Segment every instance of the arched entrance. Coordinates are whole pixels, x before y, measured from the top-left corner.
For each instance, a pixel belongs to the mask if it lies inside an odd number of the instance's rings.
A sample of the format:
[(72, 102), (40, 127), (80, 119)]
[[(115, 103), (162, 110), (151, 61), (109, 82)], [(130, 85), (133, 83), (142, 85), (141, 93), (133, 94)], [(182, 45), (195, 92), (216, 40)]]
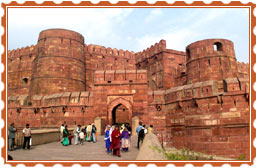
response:
[(118, 98), (114, 100), (108, 105), (108, 123), (111, 124), (129, 123), (132, 124), (132, 104), (127, 100), (122, 98)]
[(129, 123), (130, 123), (129, 118), (130, 118), (129, 116), (129, 112), (128, 108), (124, 105), (123, 104), (119, 104), (113, 108), (112, 113), (112, 122), (113, 126), (114, 124)]

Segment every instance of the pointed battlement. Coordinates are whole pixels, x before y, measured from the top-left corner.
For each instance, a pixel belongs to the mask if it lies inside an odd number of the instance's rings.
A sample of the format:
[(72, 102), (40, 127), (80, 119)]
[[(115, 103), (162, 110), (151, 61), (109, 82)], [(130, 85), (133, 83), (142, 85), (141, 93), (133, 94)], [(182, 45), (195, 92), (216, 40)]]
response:
[(166, 41), (164, 40), (160, 40), (160, 42), (158, 43), (153, 44), (155, 45), (151, 45), (151, 47), (146, 49), (147, 50), (140, 51), (142, 52), (137, 52), (135, 55), (135, 57), (136, 63), (144, 61), (147, 58), (149, 58), (161, 52), (166, 51)]
[(11, 60), (16, 58), (20, 58), (24, 56), (28, 56), (32, 57), (33, 56), (31, 55), (36, 53), (36, 49), (37, 47), (36, 45), (33, 45), (29, 46), (16, 49), (10, 50), (8, 50), (8, 59)]
[(119, 50), (115, 48), (113, 49), (109, 47), (106, 48), (106, 47), (98, 45), (90, 44), (89, 45), (85, 45), (85, 49), (84, 51), (89, 53), (90, 54), (100, 54), (106, 56), (104, 55), (110, 56), (114, 56), (121, 57), (125, 58), (130, 59), (134, 58), (135, 54), (133, 51), (131, 51), (125, 50), (125, 51), (121, 49)]
[(249, 63), (239, 62), (237, 62), (237, 66), (238, 74), (239, 77), (248, 77), (249, 75)]

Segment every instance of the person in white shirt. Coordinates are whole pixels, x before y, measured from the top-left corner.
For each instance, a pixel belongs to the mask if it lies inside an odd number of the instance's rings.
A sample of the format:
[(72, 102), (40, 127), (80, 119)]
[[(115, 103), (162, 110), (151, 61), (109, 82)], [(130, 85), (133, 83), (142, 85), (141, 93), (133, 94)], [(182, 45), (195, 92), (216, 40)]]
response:
[(61, 144), (63, 141), (63, 131), (65, 128), (63, 123), (60, 128), (60, 132)]
[(85, 135), (83, 131), (80, 131), (79, 135), (80, 141), (80, 143), (82, 146), (84, 141)]
[(23, 130), (24, 139), (23, 148), (24, 150), (27, 143), (27, 149), (30, 149), (30, 145), (31, 133), (31, 129), (29, 128), (29, 124), (26, 124), (26, 126)]
[(78, 125), (74, 132), (74, 137), (75, 141), (74, 144), (77, 145), (78, 145), (79, 135), (79, 134), (81, 131), (81, 125)]

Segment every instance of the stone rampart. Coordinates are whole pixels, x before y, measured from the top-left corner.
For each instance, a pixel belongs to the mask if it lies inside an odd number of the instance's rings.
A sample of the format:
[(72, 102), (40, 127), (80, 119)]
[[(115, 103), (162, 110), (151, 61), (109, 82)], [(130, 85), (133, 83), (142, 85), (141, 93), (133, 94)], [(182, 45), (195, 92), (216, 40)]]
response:
[(8, 97), (8, 124), (13, 122), (19, 127), (23, 127), (26, 123), (30, 123), (31, 127), (54, 127), (52, 126), (58, 127), (65, 122), (69, 125), (83, 124), (81, 125), (92, 123), (94, 120), (95, 116), (92, 110), (93, 103), (93, 99), (94, 95), (90, 92), (65, 92), (61, 93), (42, 96), (38, 95), (34, 95), (31, 100), (32, 104), (28, 104), (28, 100), (29, 96), (27, 95), (13, 96)]
[(37, 46), (31, 45), (33, 46), (27, 46), (27, 47), (14, 50), (8, 51), (8, 64), (7, 68), (8, 72), (8, 95), (17, 95), (28, 94), (30, 88), (31, 78), (33, 71), (33, 62), (36, 56), (36, 54)]
[(249, 63), (239, 62), (237, 62), (238, 76), (241, 77), (249, 77)]
[(162, 149), (161, 145), (156, 135), (152, 134), (146, 134), (146, 135), (142, 144), (140, 147), (139, 153), (138, 154), (136, 160), (167, 160), (167, 159), (162, 152), (160, 152)]
[(136, 63), (138, 63), (144, 61), (144, 60), (149, 58), (163, 51), (166, 51), (166, 42), (165, 40), (161, 40), (159, 43), (155, 43), (155, 45), (153, 45), (149, 48), (146, 48), (148, 49), (141, 51), (143, 52), (139, 52), (135, 53), (135, 59)]
[(95, 71), (102, 70), (135, 70), (135, 56), (134, 52), (129, 51), (119, 50), (115, 48), (113, 49), (108, 47), (108, 48), (102, 46), (90, 44), (89, 45), (85, 45), (85, 50), (84, 51), (85, 55), (86, 71), (86, 90), (91, 91), (93, 87), (94, 83), (94, 77)]

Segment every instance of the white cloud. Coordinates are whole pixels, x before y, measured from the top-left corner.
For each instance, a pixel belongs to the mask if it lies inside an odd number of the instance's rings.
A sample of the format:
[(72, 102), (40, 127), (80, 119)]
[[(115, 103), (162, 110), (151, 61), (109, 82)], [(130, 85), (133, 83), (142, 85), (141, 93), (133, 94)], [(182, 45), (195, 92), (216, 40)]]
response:
[[(160, 33), (142, 36), (143, 37), (136, 38), (137, 46), (137, 51), (141, 51), (149, 47), (162, 39), (166, 40), (166, 44), (167, 48), (172, 49), (174, 49), (184, 51), (186, 46), (195, 41), (200, 40), (207, 38), (216, 38), (215, 35), (219, 34), (219, 37), (225, 36), (225, 33), (221, 31), (213, 32), (210, 35), (206, 29), (207, 25), (212, 23), (216, 19), (221, 19), (229, 12), (231, 13), (236, 12), (232, 9), (209, 9), (207, 12), (207, 9), (204, 13), (201, 9), (193, 11), (194, 12), (190, 14), (185, 15), (186, 17), (181, 18), (184, 22), (189, 21), (193, 19), (194, 20), (193, 24), (189, 24), (188, 26), (182, 25), (177, 24), (168, 30), (164, 31), (160, 31)], [(239, 11), (243, 14), (247, 14), (247, 10), (241, 11)], [(176, 20), (175, 23), (179, 21), (180, 20)], [(156, 13), (154, 12), (152, 11), (152, 13)]]
[(163, 14), (163, 12), (161, 8), (155, 8), (157, 9), (152, 9), (148, 17), (145, 18), (145, 22), (148, 23), (157, 18), (161, 15)]
[(29, 29), (29, 30), (34, 29), (33, 30), (37, 29), (39, 31), (50, 28), (61, 28), (70, 29), (78, 32), (85, 36), (85, 42), (91, 41), (106, 40), (106, 39), (115, 41), (119, 39), (118, 35), (114, 33), (114, 28), (115, 30), (117, 24), (123, 24), (126, 19), (133, 10), (128, 8), (115, 8), (117, 9), (111, 8), (106, 9), (78, 8), (75, 9), (73, 8), (26, 8), (12, 8), (8, 10), (9, 16), (8, 20), (9, 28), (9, 36), (15, 35), (18, 30), (23, 31)]

